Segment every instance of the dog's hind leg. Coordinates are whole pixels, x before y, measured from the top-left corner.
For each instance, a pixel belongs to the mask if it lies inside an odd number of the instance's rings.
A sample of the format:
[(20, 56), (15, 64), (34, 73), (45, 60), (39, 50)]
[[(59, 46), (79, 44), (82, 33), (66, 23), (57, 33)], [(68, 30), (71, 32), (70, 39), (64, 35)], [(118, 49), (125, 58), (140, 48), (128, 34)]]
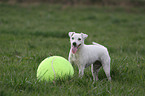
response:
[(98, 78), (98, 74), (99, 70), (102, 65), (100, 61), (96, 61), (95, 63), (91, 65), (91, 69), (93, 77), (94, 82), (96, 80), (97, 82)]
[(102, 65), (106, 75), (109, 81), (111, 81), (110, 70), (110, 59), (105, 59), (107, 60), (102, 61)]

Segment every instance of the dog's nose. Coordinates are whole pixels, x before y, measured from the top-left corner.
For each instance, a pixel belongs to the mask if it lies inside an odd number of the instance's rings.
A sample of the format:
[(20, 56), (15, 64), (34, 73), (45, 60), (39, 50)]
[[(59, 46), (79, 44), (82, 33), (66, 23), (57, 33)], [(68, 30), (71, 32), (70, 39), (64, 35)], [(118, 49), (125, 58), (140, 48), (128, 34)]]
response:
[(76, 46), (76, 42), (73, 42), (73, 46)]

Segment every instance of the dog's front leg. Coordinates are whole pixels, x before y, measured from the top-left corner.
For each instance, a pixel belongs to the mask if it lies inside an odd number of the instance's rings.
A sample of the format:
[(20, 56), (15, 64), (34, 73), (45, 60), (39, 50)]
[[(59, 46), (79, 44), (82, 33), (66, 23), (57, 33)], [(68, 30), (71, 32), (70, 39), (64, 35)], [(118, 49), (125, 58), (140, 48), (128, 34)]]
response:
[(73, 62), (70, 58), (69, 56), (68, 60), (72, 65)]
[(69, 54), (68, 61), (72, 64), (73, 64), (71, 52)]
[(84, 71), (85, 67), (81, 67), (80, 69), (79, 67), (79, 77), (82, 78), (84, 74)]

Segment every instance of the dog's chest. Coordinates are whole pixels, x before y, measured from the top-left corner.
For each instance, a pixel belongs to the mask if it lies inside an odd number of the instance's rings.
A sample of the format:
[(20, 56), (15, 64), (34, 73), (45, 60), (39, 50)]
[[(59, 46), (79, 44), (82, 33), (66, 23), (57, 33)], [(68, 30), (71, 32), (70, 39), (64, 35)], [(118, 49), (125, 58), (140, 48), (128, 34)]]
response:
[(79, 56), (77, 55), (72, 54), (71, 57), (71, 58), (74, 63), (79, 61)]
[(84, 58), (80, 57), (79, 54), (72, 54), (71, 59), (75, 65), (76, 65), (80, 68), (82, 66), (86, 66), (86, 64)]

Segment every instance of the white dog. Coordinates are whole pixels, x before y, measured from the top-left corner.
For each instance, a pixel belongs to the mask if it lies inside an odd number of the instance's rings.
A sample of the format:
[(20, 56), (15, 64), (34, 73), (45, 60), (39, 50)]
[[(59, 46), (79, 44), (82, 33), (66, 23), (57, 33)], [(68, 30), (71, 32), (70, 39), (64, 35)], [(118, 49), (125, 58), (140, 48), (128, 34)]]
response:
[(103, 66), (103, 68), (108, 79), (109, 80), (111, 80), (110, 73), (110, 57), (106, 47), (103, 46), (94, 42), (93, 41), (93, 45), (86, 45), (85, 46), (84, 41), (88, 36), (87, 34), (71, 32), (69, 32), (70, 41), (71, 43), (71, 47), (69, 55), (69, 59), (68, 57), (70, 63), (73, 64), (73, 63), (77, 65), (79, 69), (79, 76), (82, 77), (84, 73), (84, 69), (89, 66), (91, 65), (91, 69), (93, 77), (94, 82), (96, 80), (97, 82), (98, 78), (98, 73), (101, 66)]

